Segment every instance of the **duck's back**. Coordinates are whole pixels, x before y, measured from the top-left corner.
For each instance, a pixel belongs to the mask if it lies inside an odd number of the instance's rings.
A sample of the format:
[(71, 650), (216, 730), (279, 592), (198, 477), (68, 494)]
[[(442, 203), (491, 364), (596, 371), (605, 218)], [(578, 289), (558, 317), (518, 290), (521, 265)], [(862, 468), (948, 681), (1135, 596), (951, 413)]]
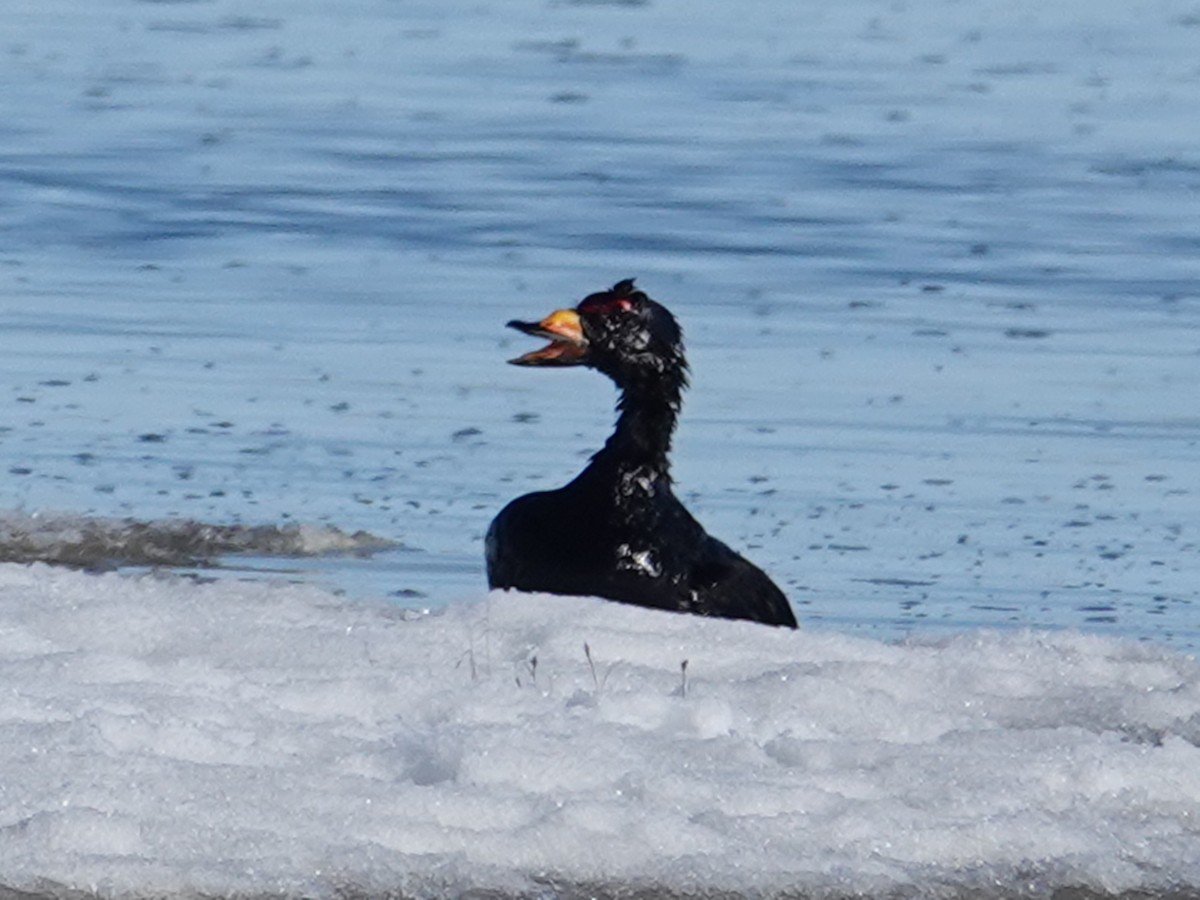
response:
[(492, 522), (485, 542), (489, 587), (572, 595), (593, 596), (659, 609), (796, 627), (796, 621), (784, 594), (761, 570), (705, 531), (667, 488), (660, 488), (652, 499), (637, 504), (634, 514), (589, 492), (584, 477), (562, 489), (525, 495), (509, 503)]
[(700, 614), (729, 618), (742, 618), (778, 626), (797, 627), (797, 622), (786, 596), (762, 570), (714, 537), (706, 535), (705, 545), (692, 572), (693, 583)]

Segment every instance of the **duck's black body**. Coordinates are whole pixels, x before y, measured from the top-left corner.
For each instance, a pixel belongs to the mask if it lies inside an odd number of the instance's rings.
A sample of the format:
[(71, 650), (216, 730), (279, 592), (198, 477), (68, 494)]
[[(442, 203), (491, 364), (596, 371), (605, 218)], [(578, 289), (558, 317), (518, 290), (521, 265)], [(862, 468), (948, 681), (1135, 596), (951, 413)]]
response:
[(528, 494), (510, 502), (490, 524), (486, 544), (489, 586), (570, 595), (591, 595), (653, 608), (796, 627), (796, 621), (784, 594), (762, 571), (705, 531), (672, 493), (668, 456), (687, 376), (680, 331), (670, 312), (635, 289), (631, 279), (585, 299), (575, 310), (559, 310), (538, 324), (509, 323), (517, 329), (551, 338), (551, 345), (512, 361), (522, 365), (588, 365), (608, 374), (622, 391), (616, 431), (575, 480), (557, 490)]

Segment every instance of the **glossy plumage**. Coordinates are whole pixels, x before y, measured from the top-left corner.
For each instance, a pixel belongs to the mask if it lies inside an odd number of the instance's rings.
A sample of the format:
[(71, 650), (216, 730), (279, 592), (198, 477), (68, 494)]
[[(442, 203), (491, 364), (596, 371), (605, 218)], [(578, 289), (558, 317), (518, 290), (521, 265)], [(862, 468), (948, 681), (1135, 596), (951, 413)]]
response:
[(590, 295), (573, 310), (559, 310), (537, 323), (509, 322), (512, 328), (551, 339), (549, 345), (512, 360), (514, 364), (530, 366), (590, 366), (611, 377), (621, 391), (616, 430), (576, 479), (556, 490), (532, 493), (513, 500), (492, 520), (486, 542), (488, 580), (491, 587), (600, 597), (653, 608), (796, 627), (796, 621), (785, 595), (762, 571), (704, 530), (672, 493), (668, 454), (688, 374), (680, 329), (671, 313), (625, 280), (609, 290)]

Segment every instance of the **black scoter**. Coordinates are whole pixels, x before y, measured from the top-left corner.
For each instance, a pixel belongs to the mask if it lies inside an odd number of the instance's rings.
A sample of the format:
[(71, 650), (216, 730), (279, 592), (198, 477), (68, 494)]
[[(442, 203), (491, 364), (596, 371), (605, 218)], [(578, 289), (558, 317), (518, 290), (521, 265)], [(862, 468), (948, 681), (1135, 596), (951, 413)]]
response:
[(616, 430), (579, 475), (561, 489), (526, 494), (510, 502), (492, 521), (485, 540), (489, 587), (568, 595), (594, 596), (657, 609), (796, 627), (796, 620), (786, 597), (764, 572), (704, 530), (672, 492), (668, 454), (688, 375), (680, 328), (672, 314), (627, 280), (588, 296), (573, 309), (559, 309), (537, 323), (509, 321), (508, 326), (551, 343), (509, 361), (514, 365), (544, 367), (588, 366), (608, 375), (620, 390)]

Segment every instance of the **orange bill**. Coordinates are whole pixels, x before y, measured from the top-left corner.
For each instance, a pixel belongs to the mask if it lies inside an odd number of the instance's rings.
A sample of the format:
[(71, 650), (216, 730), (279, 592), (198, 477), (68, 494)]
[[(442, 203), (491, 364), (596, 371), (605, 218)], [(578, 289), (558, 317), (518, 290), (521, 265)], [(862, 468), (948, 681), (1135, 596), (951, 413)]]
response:
[(580, 318), (575, 310), (561, 309), (553, 312), (539, 322), (529, 323), (515, 320), (507, 322), (507, 326), (533, 336), (547, 338), (550, 342), (547, 346), (524, 354), (508, 361), (512, 364), (526, 366), (570, 366), (584, 364), (587, 354), (587, 341), (583, 334)]

